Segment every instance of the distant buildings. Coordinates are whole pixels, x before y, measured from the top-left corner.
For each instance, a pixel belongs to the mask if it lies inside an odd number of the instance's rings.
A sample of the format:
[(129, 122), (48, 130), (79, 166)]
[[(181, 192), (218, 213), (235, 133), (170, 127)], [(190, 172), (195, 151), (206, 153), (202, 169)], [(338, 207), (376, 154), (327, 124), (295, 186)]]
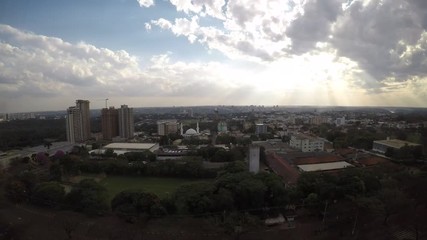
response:
[(396, 139), (389, 139), (385, 140), (378, 140), (373, 142), (373, 148), (372, 150), (380, 153), (385, 154), (387, 150), (389, 148), (397, 150), (400, 149), (405, 146), (421, 146), (418, 144), (413, 143), (406, 141), (404, 141)]
[(163, 136), (168, 135), (172, 133), (177, 133), (178, 129), (178, 125), (177, 120), (173, 120), (175, 119), (171, 120), (161, 120), (157, 121), (157, 131), (158, 135)]
[(310, 136), (303, 134), (296, 134), (291, 136), (290, 145), (291, 147), (296, 148), (304, 152), (323, 151), (324, 147), (324, 140), (319, 138)]
[(91, 135), (90, 123), (90, 119), (89, 100), (76, 100), (76, 106), (69, 107), (67, 110), (66, 119), (66, 127), (67, 141), (73, 143), (79, 142), (83, 142), (89, 139)]
[(325, 123), (329, 123), (329, 119), (327, 117), (321, 116), (316, 116), (310, 119), (310, 123), (314, 125), (320, 125)]
[(134, 136), (134, 121), (133, 108), (128, 108), (128, 106), (126, 105), (121, 105), (121, 109), (118, 109), (118, 116), (119, 132), (119, 136), (126, 139), (131, 138)]
[(337, 118), (335, 121), (336, 126), (342, 126), (346, 124), (346, 120), (345, 117), (341, 117), (343, 118)]

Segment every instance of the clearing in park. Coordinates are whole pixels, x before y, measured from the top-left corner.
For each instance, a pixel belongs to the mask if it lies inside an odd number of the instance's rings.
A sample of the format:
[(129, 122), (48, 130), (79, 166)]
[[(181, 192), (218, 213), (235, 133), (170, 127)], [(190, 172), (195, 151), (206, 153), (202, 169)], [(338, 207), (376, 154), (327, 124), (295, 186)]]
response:
[(193, 179), (169, 178), (145, 177), (135, 177), (113, 176), (108, 176), (100, 181), (100, 184), (108, 190), (110, 199), (114, 198), (115, 195), (124, 190), (142, 189), (148, 192), (151, 192), (162, 198), (174, 193), (177, 188), (182, 185), (196, 182), (205, 181), (207, 180)]

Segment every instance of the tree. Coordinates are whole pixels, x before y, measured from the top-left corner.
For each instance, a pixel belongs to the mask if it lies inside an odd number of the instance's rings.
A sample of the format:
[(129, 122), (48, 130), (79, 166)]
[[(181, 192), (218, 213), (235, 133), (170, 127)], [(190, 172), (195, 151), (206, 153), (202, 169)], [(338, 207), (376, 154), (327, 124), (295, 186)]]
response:
[(116, 154), (115, 154), (113, 149), (106, 149), (104, 153), (105, 156), (108, 157), (114, 157), (118, 155)]
[(31, 202), (37, 205), (44, 206), (52, 208), (57, 207), (61, 204), (64, 199), (65, 193), (64, 187), (59, 184), (60, 183), (54, 182), (43, 182), (45, 183), (40, 183), (34, 190), (33, 194), (31, 197)]
[(214, 186), (210, 183), (206, 183), (202, 182), (203, 183), (195, 183), (183, 185), (178, 188), (174, 194), (175, 202), (178, 208), (185, 212), (193, 214), (203, 214), (209, 212), (213, 207), (213, 202), (212, 195), (214, 190)]
[(52, 181), (62, 181), (62, 169), (61, 165), (56, 163), (57, 164), (52, 164), (49, 169), (49, 179)]
[(5, 188), (5, 195), (7, 198), (15, 203), (20, 203), (26, 201), (28, 198), (28, 194), (24, 183), (18, 180), (14, 179), (7, 182)]
[(115, 196), (111, 202), (111, 207), (113, 211), (119, 216), (124, 218), (130, 222), (134, 222), (137, 218), (142, 217), (150, 218), (162, 216), (166, 214), (166, 209), (160, 204), (160, 200), (155, 194), (151, 193), (144, 192), (143, 190), (127, 190), (119, 193)]
[(91, 215), (101, 215), (105, 213), (109, 208), (108, 201), (107, 203), (108, 194), (107, 190), (102, 186), (97, 183), (92, 179), (84, 179), (72, 188), (70, 192), (66, 197), (66, 202), (73, 210), (85, 213)]

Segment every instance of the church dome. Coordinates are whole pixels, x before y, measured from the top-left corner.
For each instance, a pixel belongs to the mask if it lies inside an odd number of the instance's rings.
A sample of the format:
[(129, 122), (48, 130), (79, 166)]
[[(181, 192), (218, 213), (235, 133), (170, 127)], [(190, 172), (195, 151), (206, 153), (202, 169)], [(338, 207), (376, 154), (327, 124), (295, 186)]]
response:
[(191, 128), (189, 129), (184, 133), (187, 135), (197, 135), (197, 134), (196, 130), (195, 130)]

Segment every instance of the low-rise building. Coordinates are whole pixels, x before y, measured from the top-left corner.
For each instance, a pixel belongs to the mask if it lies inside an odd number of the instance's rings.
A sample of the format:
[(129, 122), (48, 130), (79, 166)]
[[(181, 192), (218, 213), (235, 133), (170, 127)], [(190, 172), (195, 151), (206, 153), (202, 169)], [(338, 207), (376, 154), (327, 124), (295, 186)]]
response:
[(159, 144), (157, 143), (112, 143), (103, 147), (104, 150), (110, 149), (114, 150), (115, 153), (119, 154), (123, 154), (127, 152), (143, 152), (147, 150), (153, 152), (159, 149)]
[(304, 152), (323, 151), (324, 149), (324, 140), (320, 138), (306, 135), (304, 134), (296, 134), (291, 136), (290, 143), (289, 143), (291, 147), (296, 148)]

